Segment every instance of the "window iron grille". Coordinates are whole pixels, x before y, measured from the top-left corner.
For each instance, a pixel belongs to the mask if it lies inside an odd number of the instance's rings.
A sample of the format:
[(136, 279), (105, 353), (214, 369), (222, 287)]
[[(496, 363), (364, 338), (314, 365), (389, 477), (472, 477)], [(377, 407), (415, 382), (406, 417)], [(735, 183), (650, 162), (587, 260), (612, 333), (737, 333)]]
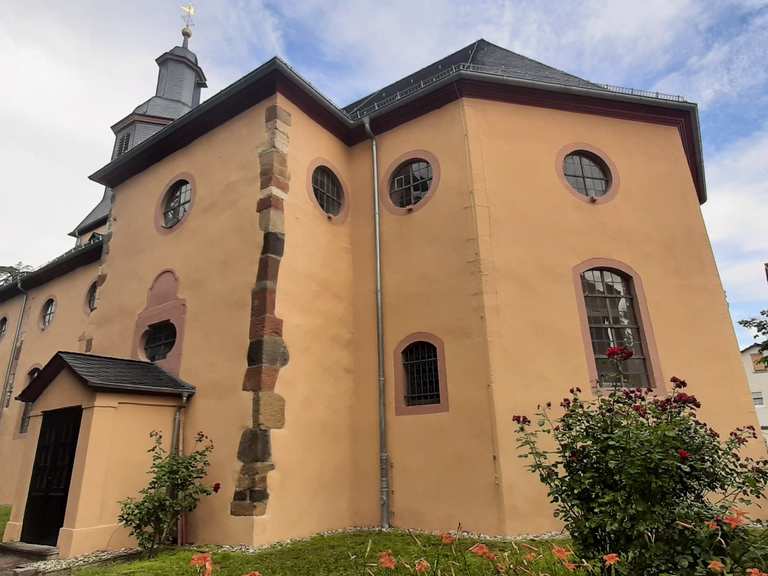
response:
[(56, 306), (56, 302), (52, 299), (48, 299), (45, 303), (42, 310), (42, 327), (46, 328), (50, 326), (55, 316)]
[(96, 282), (93, 282), (88, 290), (87, 297), (87, 303), (89, 311), (94, 311), (97, 306), (97, 298), (98, 286)]
[(402, 360), (405, 373), (405, 404), (409, 406), (435, 404), (440, 404), (440, 387), (437, 348), (431, 342), (417, 341), (408, 345), (402, 352)]
[(607, 193), (611, 183), (610, 172), (604, 162), (593, 154), (580, 150), (567, 155), (564, 160), (564, 175), (572, 187), (581, 194), (590, 198), (598, 198), (603, 196)]
[(312, 178), (312, 185), (315, 198), (323, 211), (330, 216), (337, 216), (341, 211), (344, 199), (343, 189), (337, 176), (331, 170), (324, 166), (319, 166), (314, 170)]
[(394, 205), (403, 208), (410, 207), (420, 202), (429, 192), (433, 178), (432, 167), (427, 161), (420, 159), (413, 159), (405, 162), (396, 170), (392, 177), (390, 189), (390, 197)]
[(185, 180), (180, 180), (173, 185), (169, 191), (164, 205), (163, 216), (164, 226), (169, 229), (179, 223), (189, 211), (191, 206), (191, 184)]
[[(650, 384), (648, 373), (646, 350), (642, 329), (637, 319), (635, 299), (631, 279), (612, 269), (595, 268), (582, 273), (582, 285), (587, 313), (587, 319), (597, 371), (598, 383), (600, 387), (618, 387), (647, 388)], [(624, 346), (632, 350), (633, 357), (621, 363), (617, 370), (616, 363), (607, 357), (608, 348)]]
[(150, 325), (145, 333), (144, 344), (144, 351), (147, 359), (152, 362), (165, 359), (174, 346), (176, 341), (177, 332), (175, 327), (171, 321), (165, 321), (156, 324)]

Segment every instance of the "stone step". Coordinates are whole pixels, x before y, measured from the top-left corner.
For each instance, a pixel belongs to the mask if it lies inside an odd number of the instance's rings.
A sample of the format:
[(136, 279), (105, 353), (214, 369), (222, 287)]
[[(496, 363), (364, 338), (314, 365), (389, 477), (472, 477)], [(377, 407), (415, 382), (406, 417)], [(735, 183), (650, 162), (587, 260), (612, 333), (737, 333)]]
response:
[(58, 557), (59, 552), (57, 548), (53, 546), (40, 545), (21, 542), (5, 542), (0, 544), (0, 554), (6, 554), (28, 558), (34, 561), (41, 561), (54, 559)]

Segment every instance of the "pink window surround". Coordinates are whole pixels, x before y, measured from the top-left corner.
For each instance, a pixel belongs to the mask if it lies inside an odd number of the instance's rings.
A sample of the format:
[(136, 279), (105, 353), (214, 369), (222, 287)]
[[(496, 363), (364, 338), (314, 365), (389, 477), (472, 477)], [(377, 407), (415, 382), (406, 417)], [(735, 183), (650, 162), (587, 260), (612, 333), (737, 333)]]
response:
[[(395, 215), (406, 215), (417, 211), (421, 209), (431, 201), (438, 189), (440, 182), (441, 173), (440, 164), (437, 157), (429, 151), (417, 149), (403, 153), (391, 161), (384, 173), (380, 185), (382, 204), (386, 210)], [(396, 206), (392, 201), (390, 195), (390, 190), (392, 177), (396, 170), (404, 163), (410, 160), (416, 160), (418, 159), (425, 160), (431, 165), (432, 173), (432, 180), (427, 194), (417, 204), (407, 207)]]
[(592, 344), (581, 277), (585, 271), (596, 268), (606, 268), (616, 270), (629, 277), (634, 294), (635, 310), (636, 314), (647, 364), (648, 377), (652, 388), (663, 392), (665, 388), (664, 380), (660, 369), (660, 363), (653, 330), (642, 282), (640, 276), (633, 268), (622, 262), (606, 258), (592, 258), (581, 263), (573, 268), (572, 275), (575, 291), (583, 341), (589, 374), (589, 378), (593, 391), (599, 392), (597, 369)]
[(176, 329), (176, 340), (173, 347), (164, 359), (156, 361), (155, 364), (172, 374), (178, 376), (180, 367), (183, 345), (186, 310), (185, 300), (178, 297), (178, 280), (176, 274), (171, 270), (165, 270), (157, 276), (148, 292), (147, 304), (143, 311), (138, 314), (136, 322), (131, 355), (134, 358), (146, 360), (144, 353), (144, 342), (145, 334), (149, 326), (164, 321), (170, 321)]
[[(604, 151), (590, 144), (579, 142), (575, 142), (563, 146), (557, 153), (555, 164), (555, 171), (561, 183), (568, 191), (573, 196), (583, 202), (591, 204), (603, 204), (612, 200), (616, 195), (620, 187), (620, 179), (619, 172), (615, 164)], [(592, 199), (578, 192), (567, 180), (564, 173), (564, 163), (566, 156), (580, 150), (588, 152), (600, 158), (608, 168), (609, 172), (610, 183), (607, 193), (600, 197)]]
[[(331, 162), (327, 158), (318, 157), (311, 161), (307, 169), (306, 187), (307, 193), (311, 203), (315, 206), (321, 216), (333, 224), (341, 224), (345, 222), (348, 216), (351, 197), (350, 190), (340, 170)], [(337, 215), (327, 214), (322, 208), (315, 197), (312, 180), (314, 172), (319, 167), (324, 167), (331, 171), (338, 179), (341, 184), (343, 196), (341, 208)]]
[[(449, 411), (444, 345), (442, 340), (434, 334), (423, 332), (419, 332), (411, 334), (399, 342), (394, 351), (395, 395), (395, 412), (396, 416), (407, 415), (429, 414)], [(438, 358), (438, 370), (440, 402), (436, 404), (429, 404), (409, 406), (405, 404), (406, 386), (406, 373), (403, 365), (402, 354), (407, 346), (418, 341), (428, 342), (436, 347)]]
[[(197, 183), (193, 175), (187, 172), (183, 172), (177, 174), (172, 178), (167, 181), (159, 196), (159, 200), (155, 207), (154, 222), (156, 231), (162, 235), (170, 234), (175, 232), (185, 224), (193, 214), (197, 193)], [(181, 180), (189, 182), (191, 189), (191, 194), (188, 211), (181, 220), (171, 227), (164, 226), (164, 212), (166, 201), (174, 185)]]

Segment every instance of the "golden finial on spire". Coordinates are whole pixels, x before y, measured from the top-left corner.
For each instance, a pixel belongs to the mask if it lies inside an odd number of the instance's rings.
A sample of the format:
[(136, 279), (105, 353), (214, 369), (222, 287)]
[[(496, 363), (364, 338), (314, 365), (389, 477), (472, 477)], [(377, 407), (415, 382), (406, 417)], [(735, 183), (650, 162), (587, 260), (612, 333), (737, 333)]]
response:
[(180, 6), (183, 13), (182, 18), (186, 26), (182, 29), (183, 42), (183, 46), (186, 48), (188, 44), (188, 40), (192, 34), (191, 27), (194, 26), (193, 18), (195, 14), (195, 9), (194, 5), (190, 3), (190, 4)]
[(194, 25), (193, 18), (195, 14), (195, 9), (194, 5), (190, 3), (191, 4), (180, 6), (183, 13), (182, 18), (185, 23), (185, 26), (189, 28)]

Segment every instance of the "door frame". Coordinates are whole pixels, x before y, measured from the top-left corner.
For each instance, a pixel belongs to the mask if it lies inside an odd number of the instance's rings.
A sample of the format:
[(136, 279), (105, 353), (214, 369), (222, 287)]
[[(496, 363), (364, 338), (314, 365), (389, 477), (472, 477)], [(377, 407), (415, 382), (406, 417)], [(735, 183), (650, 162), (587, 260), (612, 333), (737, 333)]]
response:
[[(69, 500), (83, 419), (83, 406), (77, 405), (43, 412), (38, 434), (34, 457), (30, 473), (20, 538), (22, 542), (56, 546), (60, 529), (63, 527)], [(66, 425), (68, 417), (75, 426), (73, 437), (65, 441), (65, 446), (68, 470), (64, 473), (66, 477), (60, 490), (63, 494), (63, 504), (59, 505), (57, 510), (50, 510), (49, 505), (56, 502), (50, 499), (50, 477), (47, 477), (43, 495), (33, 495), (36, 473), (41, 473), (38, 465), (42, 443), (45, 439), (46, 425), (55, 426), (57, 419)], [(44, 473), (49, 474), (50, 459), (54, 457), (59, 443), (54, 436), (53, 447), (47, 456), (49, 462)], [(46, 527), (46, 521), (51, 522), (52, 527)], [(49, 530), (50, 534), (42, 534)]]

